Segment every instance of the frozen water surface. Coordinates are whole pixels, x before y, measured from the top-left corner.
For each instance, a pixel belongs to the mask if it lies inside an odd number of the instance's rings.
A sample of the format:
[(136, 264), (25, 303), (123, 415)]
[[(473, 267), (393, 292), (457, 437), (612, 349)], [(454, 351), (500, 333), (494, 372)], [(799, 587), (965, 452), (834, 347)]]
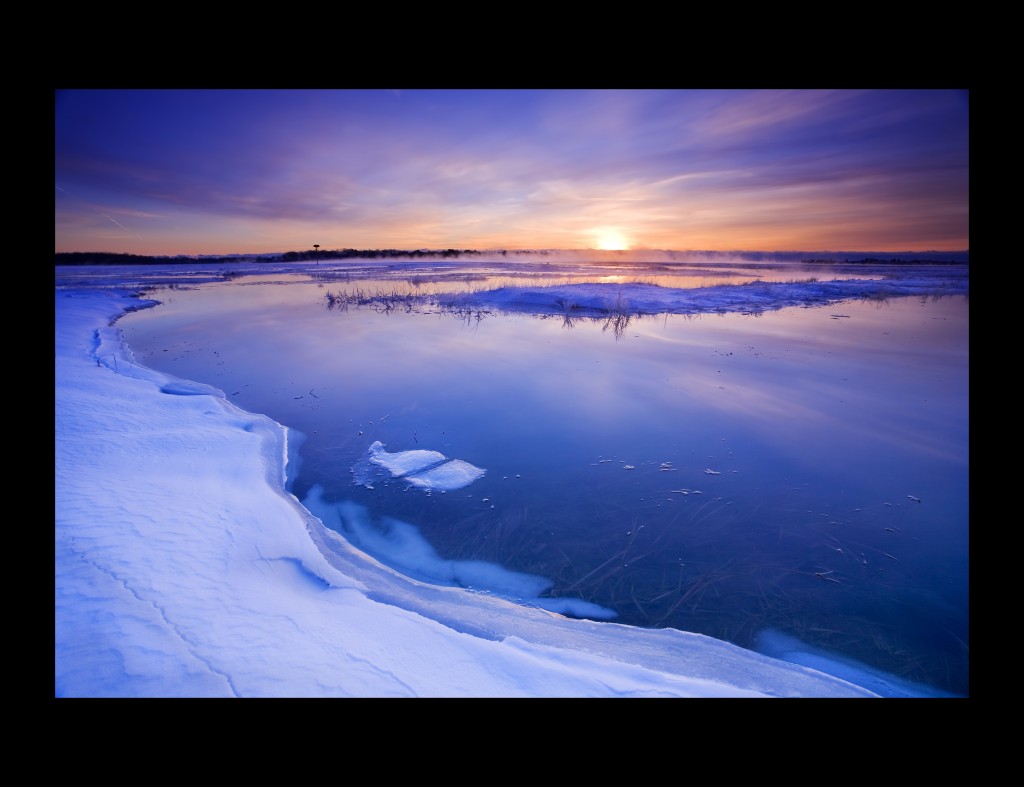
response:
[(968, 690), (968, 315), (965, 268), (852, 271), (848, 276), (785, 267), (611, 273), (578, 265), (569, 271), (352, 269), (272, 274), (149, 292), (161, 307), (132, 313), (118, 324), (140, 363), (218, 388), (243, 410), (267, 414), (304, 438), (289, 471), (291, 490), (310, 510), (360, 549), (422, 581), (473, 588), (566, 614), (646, 627), (699, 632), (771, 654), (831, 653), (895, 679), (964, 695)]

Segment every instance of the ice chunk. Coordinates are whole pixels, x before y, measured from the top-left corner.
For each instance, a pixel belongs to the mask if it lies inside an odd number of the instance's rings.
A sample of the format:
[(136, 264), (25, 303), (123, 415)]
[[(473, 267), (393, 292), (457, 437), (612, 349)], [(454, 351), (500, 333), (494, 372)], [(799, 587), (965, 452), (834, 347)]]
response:
[(452, 490), (459, 489), (469, 485), (482, 476), (486, 471), (462, 460), (451, 460), (427, 470), (407, 476), (405, 480), (417, 487), (427, 489)]
[(413, 450), (391, 453), (387, 452), (383, 444), (379, 441), (375, 441), (368, 450), (370, 462), (378, 465), (388, 470), (393, 477), (401, 477), (417, 471), (426, 469), (445, 461), (447, 457), (437, 451), (423, 450)]
[(366, 457), (355, 464), (352, 469), (356, 483), (372, 489), (375, 481), (398, 477), (411, 485), (429, 492), (433, 490), (446, 491), (459, 489), (469, 485), (482, 476), (487, 471), (462, 460), (450, 460), (440, 452), (420, 449), (397, 452), (388, 452), (380, 441), (375, 441), (369, 448)]

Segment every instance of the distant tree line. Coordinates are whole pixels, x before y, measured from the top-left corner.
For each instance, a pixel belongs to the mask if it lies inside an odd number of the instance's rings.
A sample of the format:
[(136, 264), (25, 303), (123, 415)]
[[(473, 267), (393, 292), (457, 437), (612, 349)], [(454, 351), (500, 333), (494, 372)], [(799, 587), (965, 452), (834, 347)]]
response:
[(56, 265), (127, 265), (164, 264), (170, 261), (179, 261), (184, 262), (193, 260), (175, 258), (146, 256), (142, 255), (104, 252), (66, 252), (64, 253), (56, 253)]
[[(273, 261), (284, 262), (290, 262), (314, 260), (332, 260), (357, 258), (361, 259), (394, 258), (408, 258), (413, 259), (438, 257), (447, 258), (453, 258), (465, 255), (479, 255), (485, 253), (480, 251), (467, 249), (463, 250), (450, 249), (442, 250), (415, 250), (381, 249), (367, 250), (343, 249), (334, 251), (326, 250), (322, 252), (314, 251), (290, 251), (282, 255), (272, 258)], [(262, 256), (261, 259), (271, 259)]]
[(55, 265), (132, 265), (194, 263), (198, 262), (220, 264), (235, 262), (287, 262), (347, 259), (408, 258), (412, 259), (427, 258), (453, 258), (464, 256), (485, 254), (481, 251), (448, 249), (444, 250), (413, 250), (382, 249), (368, 250), (344, 249), (333, 251), (325, 250), (291, 251), (281, 254), (206, 256), (152, 256), (107, 252), (61, 252), (55, 254)]
[[(483, 255), (508, 254), (505, 250), (478, 251), (469, 249), (419, 250), (379, 249), (361, 250), (350, 249), (290, 251), (282, 254), (269, 254), (209, 256), (201, 255), (152, 256), (107, 252), (63, 252), (55, 254), (56, 265), (158, 265), (194, 263), (198, 262), (218, 264), (237, 262), (291, 262), (348, 259), (395, 259), (454, 258)], [(798, 259), (802, 263), (820, 265), (850, 264), (856, 265), (965, 265), (967, 260), (945, 260), (921, 258), (889, 258), (867, 257), (860, 259), (842, 259), (817, 257)], [(518, 250), (514, 254), (548, 256), (551, 250)]]

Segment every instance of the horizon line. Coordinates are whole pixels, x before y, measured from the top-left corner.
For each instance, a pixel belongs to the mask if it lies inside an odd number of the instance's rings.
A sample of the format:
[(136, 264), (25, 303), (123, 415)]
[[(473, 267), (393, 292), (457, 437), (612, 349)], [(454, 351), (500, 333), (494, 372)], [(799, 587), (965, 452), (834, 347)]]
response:
[(363, 248), (344, 247), (333, 249), (319, 249), (307, 248), (282, 251), (250, 252), (206, 252), (162, 254), (97, 250), (55, 251), (55, 255), (70, 254), (86, 254), (164, 258), (227, 257), (266, 256), (300, 253), (322, 254), (364, 252), (378, 254), (389, 252), (404, 254), (442, 254), (446, 253), (471, 254), (530, 254), (562, 252), (621, 256), (631, 254), (774, 254), (898, 254), (909, 255), (932, 254), (968, 254), (970, 248), (913, 250), (905, 249), (690, 249), (635, 248), (631, 249), (598, 249), (583, 247), (570, 248), (548, 247), (523, 249), (493, 248), (478, 249), (449, 247), (404, 249), (393, 247)]

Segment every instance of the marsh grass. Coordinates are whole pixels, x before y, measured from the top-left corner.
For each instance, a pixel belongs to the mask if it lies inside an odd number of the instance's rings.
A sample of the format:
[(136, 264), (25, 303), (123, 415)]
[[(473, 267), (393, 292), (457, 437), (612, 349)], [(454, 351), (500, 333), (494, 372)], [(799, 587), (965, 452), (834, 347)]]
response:
[[(583, 321), (599, 323), (603, 332), (611, 333), (617, 341), (624, 336), (634, 320), (653, 315), (631, 302), (625, 293), (630, 286), (659, 287), (663, 286), (642, 277), (623, 277), (623, 281), (609, 282), (606, 274), (574, 276), (552, 273), (526, 273), (501, 281), (479, 274), (465, 273), (443, 276), (411, 276), (404, 279), (408, 291), (369, 291), (360, 287), (325, 294), (325, 299), (329, 310), (347, 311), (350, 307), (369, 308), (381, 314), (435, 311), (453, 316), (470, 326), (477, 326), (486, 317), (497, 313), (526, 314), (538, 319), (560, 318), (563, 327), (570, 330)], [(807, 307), (834, 304), (847, 301), (884, 305), (893, 299), (914, 296), (933, 301), (959, 294), (960, 283), (937, 283), (920, 292), (920, 282), (889, 278), (862, 280), (855, 289), (840, 287), (839, 282), (821, 282), (817, 276), (781, 281), (756, 280), (737, 282), (706, 281), (691, 289), (715, 288), (725, 301), (699, 310), (688, 307), (663, 309), (661, 313), (688, 318), (702, 313), (724, 315), (735, 311), (746, 316), (761, 317), (768, 311), (795, 305)], [(543, 287), (577, 284), (604, 284), (616, 287), (614, 294), (599, 304), (580, 302), (566, 296), (553, 297), (549, 304), (529, 308), (514, 304), (485, 306), (486, 294), (507, 288), (526, 287), (539, 278)], [(811, 295), (798, 293), (789, 299), (779, 288), (802, 285), (820, 285), (821, 292)], [(467, 286), (459, 289), (449, 290), (452, 281)]]
[(412, 312), (414, 308), (422, 303), (422, 296), (396, 291), (371, 293), (356, 287), (353, 291), (329, 292), (324, 295), (329, 309), (337, 309), (344, 312), (351, 306), (368, 307), (379, 313), (390, 313), (395, 311)]

